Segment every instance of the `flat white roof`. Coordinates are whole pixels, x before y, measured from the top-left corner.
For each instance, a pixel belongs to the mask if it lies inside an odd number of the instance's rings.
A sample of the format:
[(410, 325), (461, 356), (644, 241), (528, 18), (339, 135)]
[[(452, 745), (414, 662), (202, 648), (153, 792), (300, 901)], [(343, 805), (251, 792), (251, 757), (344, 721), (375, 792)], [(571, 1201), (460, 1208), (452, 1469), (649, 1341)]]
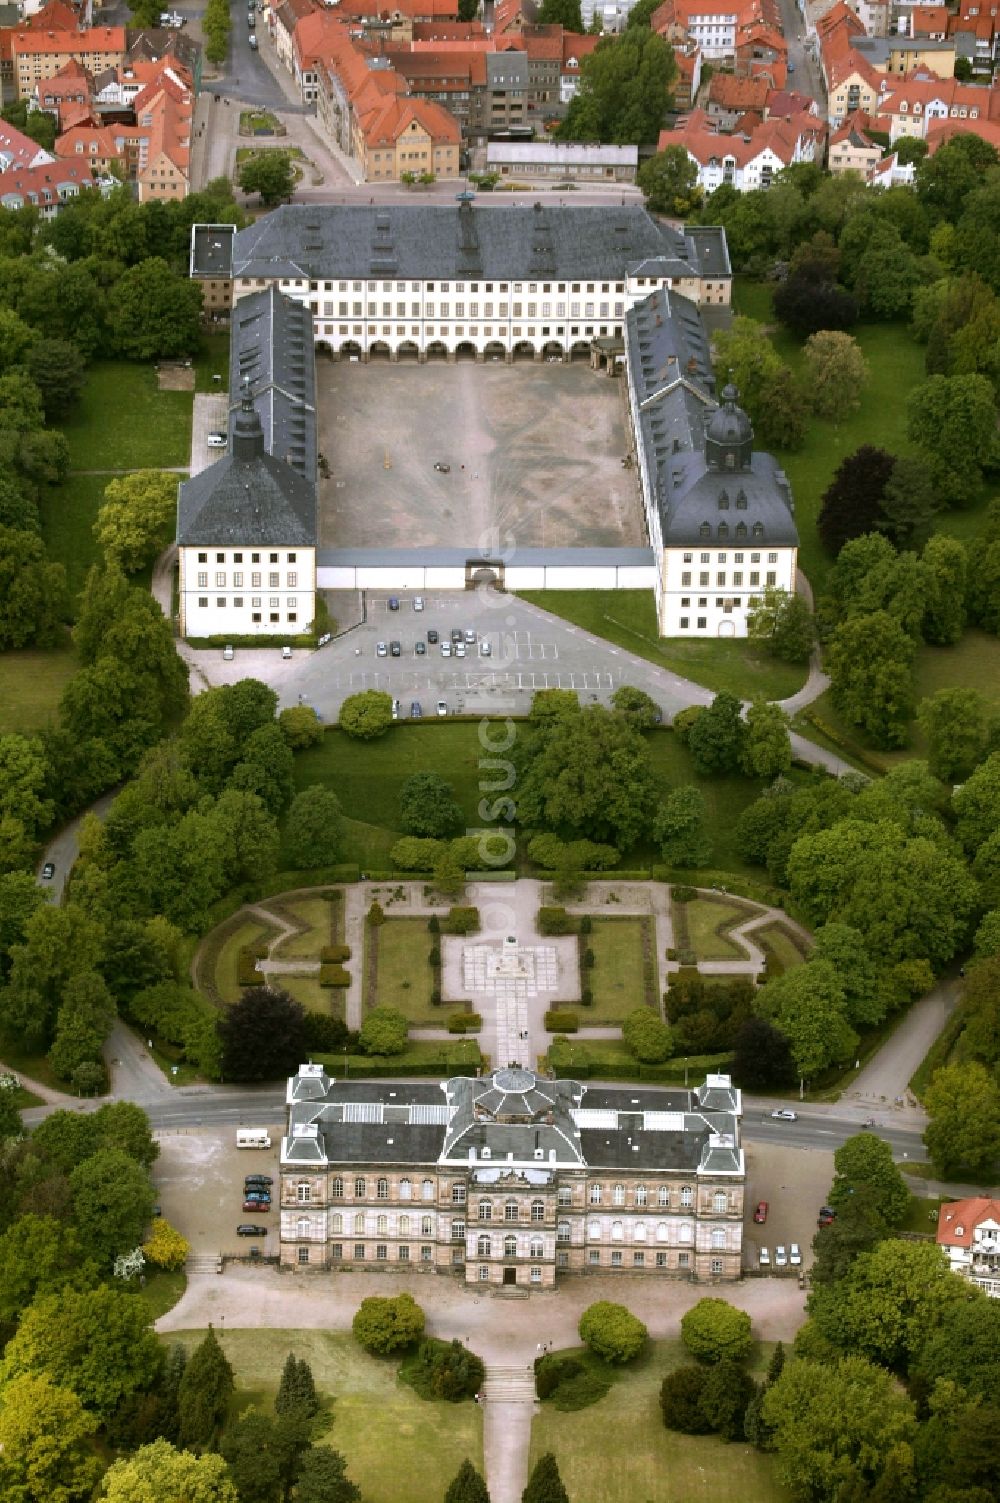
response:
[(605, 166), (637, 166), (638, 145), (609, 145), (544, 142), (526, 143), (490, 142), (487, 147), (487, 164), (501, 161), (531, 165), (546, 162), (555, 162), (570, 166), (598, 165)]

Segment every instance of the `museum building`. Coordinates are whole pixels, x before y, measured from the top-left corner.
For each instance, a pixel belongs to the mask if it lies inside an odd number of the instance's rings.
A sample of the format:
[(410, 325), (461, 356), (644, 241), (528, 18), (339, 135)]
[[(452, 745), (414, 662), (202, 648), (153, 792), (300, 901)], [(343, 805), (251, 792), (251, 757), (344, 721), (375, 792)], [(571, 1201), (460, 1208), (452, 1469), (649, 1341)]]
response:
[(510, 1066), (484, 1078), (456, 1077), (444, 1082), (336, 1081), (319, 1064), (305, 1064), (287, 1084), (287, 1125), (280, 1157), (280, 1263), (297, 1268), (387, 1269), (404, 1266), (461, 1276), (467, 1284), (551, 1288), (562, 1274), (597, 1272), (729, 1282), (740, 1277), (745, 1166), (740, 1140), (741, 1094), (726, 1075), (711, 1075), (696, 1089), (608, 1088), (540, 1077), (529, 1070)]

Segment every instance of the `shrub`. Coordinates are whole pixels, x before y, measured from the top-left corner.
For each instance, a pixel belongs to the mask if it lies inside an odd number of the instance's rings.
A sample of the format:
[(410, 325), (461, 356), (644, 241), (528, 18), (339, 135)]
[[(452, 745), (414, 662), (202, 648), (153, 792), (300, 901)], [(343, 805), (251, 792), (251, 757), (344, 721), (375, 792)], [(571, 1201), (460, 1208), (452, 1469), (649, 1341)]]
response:
[(350, 974), (343, 966), (336, 964), (321, 964), (319, 974), (319, 983), (321, 987), (347, 988), (350, 984), (351, 978)]
[(387, 1355), (412, 1345), (424, 1334), (425, 1314), (410, 1294), (405, 1293), (392, 1297), (370, 1296), (363, 1300), (353, 1319), (352, 1330), (354, 1337), (365, 1350), (376, 1355)]
[(543, 906), (538, 909), (537, 920), (537, 927), (540, 934), (544, 936), (552, 936), (565, 935), (574, 932), (576, 925), (575, 919), (567, 913), (564, 907), (550, 906)]
[(576, 1411), (590, 1406), (603, 1398), (612, 1385), (613, 1379), (611, 1371), (603, 1366), (586, 1368), (575, 1376), (568, 1378), (558, 1386), (552, 1398), (553, 1406), (560, 1411)]
[(430, 917), (427, 926), (429, 932), (436, 935), (440, 932), (441, 925), (438, 916), (435, 914)]
[(441, 953), (440, 946), (435, 943), (428, 953), (428, 963), (433, 967), (439, 967), (441, 963)]
[(442, 996), (439, 988), (436, 987), (432, 989), (430, 996), (430, 1003), (434, 1006), (439, 1006), (442, 1002)]
[(372, 900), (367, 916), (367, 921), (370, 926), (375, 927), (381, 926), (385, 921), (385, 914), (381, 904), (376, 900)]
[(256, 986), (263, 982), (263, 974), (258, 968), (257, 962), (260, 957), (257, 953), (258, 947), (248, 945), (240, 948), (237, 958), (237, 984), (242, 987)]
[(143, 1245), (142, 1250), (147, 1261), (155, 1266), (168, 1270), (176, 1270), (184, 1267), (191, 1246), (183, 1235), (161, 1217), (157, 1217), (152, 1221), (149, 1239)]
[(544, 1028), (551, 1033), (575, 1033), (579, 1025), (578, 1015), (570, 1010), (560, 1010), (552, 1009), (547, 1011), (544, 1016)]
[(683, 904), (693, 901), (697, 898), (697, 888), (687, 885), (677, 885), (672, 888), (672, 897), (675, 902)]
[(592, 989), (588, 986), (581, 988), (581, 995), (580, 999), (581, 1005), (588, 1006), (592, 1005), (593, 999), (593, 994)]
[(483, 1361), (456, 1339), (448, 1342), (433, 1338), (425, 1338), (421, 1343), (414, 1358), (404, 1360), (399, 1375), (424, 1399), (457, 1402), (475, 1395), (483, 1384), (485, 1373)]
[(592, 969), (595, 964), (595, 956), (592, 949), (587, 948), (582, 951), (580, 958), (580, 965), (582, 969)]
[(697, 967), (697, 955), (696, 951), (689, 949), (682, 949), (677, 952), (677, 957), (678, 961), (682, 967)]
[(661, 1385), (659, 1401), (664, 1424), (667, 1428), (687, 1434), (710, 1434), (713, 1426), (706, 1418), (701, 1401), (706, 1382), (709, 1375), (706, 1369), (690, 1365), (682, 1366), (667, 1374)]
[(660, 1063), (670, 1058), (672, 1051), (672, 1042), (670, 1029), (650, 1007), (640, 1007), (629, 1013), (623, 1022), (622, 1037), (626, 1046), (636, 1059), (643, 1063), (652, 1064)]
[(320, 959), (322, 963), (338, 963), (351, 959), (351, 947), (345, 944), (325, 945), (320, 952)]
[(358, 1035), (352, 1034), (343, 1020), (323, 1013), (306, 1011), (304, 1022), (304, 1037), (309, 1054), (338, 1051), (356, 1047)]
[(750, 1316), (721, 1298), (705, 1297), (689, 1310), (681, 1319), (681, 1335), (685, 1346), (693, 1356), (707, 1363), (714, 1363), (726, 1359), (741, 1361), (749, 1355), (752, 1344)]
[(405, 1051), (408, 1037), (407, 1019), (399, 1012), (387, 1006), (379, 1006), (372, 1010), (365, 1019), (359, 1034), (359, 1046), (364, 1054), (388, 1056), (401, 1054)]
[(448, 1023), (448, 1032), (453, 1033), (465, 1033), (480, 1032), (483, 1021), (481, 1015), (475, 1012), (466, 1012), (464, 1013), (454, 1013), (449, 1016)]
[(592, 933), (593, 923), (592, 918), (590, 914), (585, 914), (580, 917), (578, 927), (578, 932), (583, 935)]
[(568, 1354), (553, 1353), (544, 1355), (535, 1360), (534, 1366), (537, 1396), (542, 1401), (548, 1399), (562, 1383), (581, 1374), (584, 1370), (583, 1364), (578, 1358)]
[(581, 1338), (589, 1348), (609, 1363), (619, 1364), (629, 1361), (641, 1352), (648, 1335), (646, 1326), (623, 1305), (607, 1301), (598, 1301), (586, 1309), (581, 1316), (578, 1329)]
[(463, 935), (477, 931), (480, 927), (480, 916), (478, 908), (473, 906), (452, 906), (448, 914), (441, 924), (441, 932), (452, 935)]

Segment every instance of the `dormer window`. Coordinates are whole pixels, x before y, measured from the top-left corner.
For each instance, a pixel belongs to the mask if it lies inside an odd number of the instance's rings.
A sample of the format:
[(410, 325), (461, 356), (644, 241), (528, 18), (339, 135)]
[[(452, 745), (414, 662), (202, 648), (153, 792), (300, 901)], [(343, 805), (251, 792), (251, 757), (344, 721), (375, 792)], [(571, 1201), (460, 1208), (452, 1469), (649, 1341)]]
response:
[(718, 504), (719, 510), (728, 510), (730, 506), (730, 502), (728, 493), (725, 489), (720, 492), (718, 499)]
[(711, 525), (706, 521), (701, 524), (699, 531), (701, 537), (708, 538), (711, 536)]
[(729, 528), (727, 523), (723, 522), (719, 524), (717, 531), (718, 538), (721, 540), (729, 538)]
[(741, 521), (736, 525), (735, 535), (738, 541), (746, 538), (748, 534), (748, 530), (745, 522)]
[(752, 536), (755, 538), (762, 538), (764, 534), (764, 529), (763, 524), (759, 522), (754, 522), (752, 529)]
[(736, 499), (736, 509), (744, 512), (747, 508), (747, 496), (742, 488), (737, 492)]

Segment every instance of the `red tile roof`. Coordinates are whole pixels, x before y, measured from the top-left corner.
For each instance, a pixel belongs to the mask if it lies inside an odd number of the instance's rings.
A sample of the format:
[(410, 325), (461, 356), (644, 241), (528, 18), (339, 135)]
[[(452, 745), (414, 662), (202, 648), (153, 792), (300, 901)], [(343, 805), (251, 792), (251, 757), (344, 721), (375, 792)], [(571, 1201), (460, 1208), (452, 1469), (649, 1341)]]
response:
[(971, 1247), (974, 1229), (983, 1222), (989, 1220), (1000, 1222), (1000, 1201), (982, 1197), (974, 1197), (945, 1204), (940, 1207), (936, 1241), (943, 1246)]
[(22, 54), (64, 53), (69, 54), (104, 52), (116, 52), (124, 54), (126, 46), (125, 27), (93, 27), (85, 30), (16, 30), (13, 34), (13, 51), (15, 56)]
[(740, 110), (764, 110), (770, 87), (765, 79), (740, 77), (726, 73), (714, 73), (709, 84), (708, 101), (727, 111)]
[(42, 206), (59, 201), (61, 187), (73, 184), (80, 188), (93, 186), (93, 179), (89, 169), (85, 164), (58, 161), (54, 163), (0, 174), (0, 199), (12, 194), (17, 195), (27, 202), (36, 202)]

